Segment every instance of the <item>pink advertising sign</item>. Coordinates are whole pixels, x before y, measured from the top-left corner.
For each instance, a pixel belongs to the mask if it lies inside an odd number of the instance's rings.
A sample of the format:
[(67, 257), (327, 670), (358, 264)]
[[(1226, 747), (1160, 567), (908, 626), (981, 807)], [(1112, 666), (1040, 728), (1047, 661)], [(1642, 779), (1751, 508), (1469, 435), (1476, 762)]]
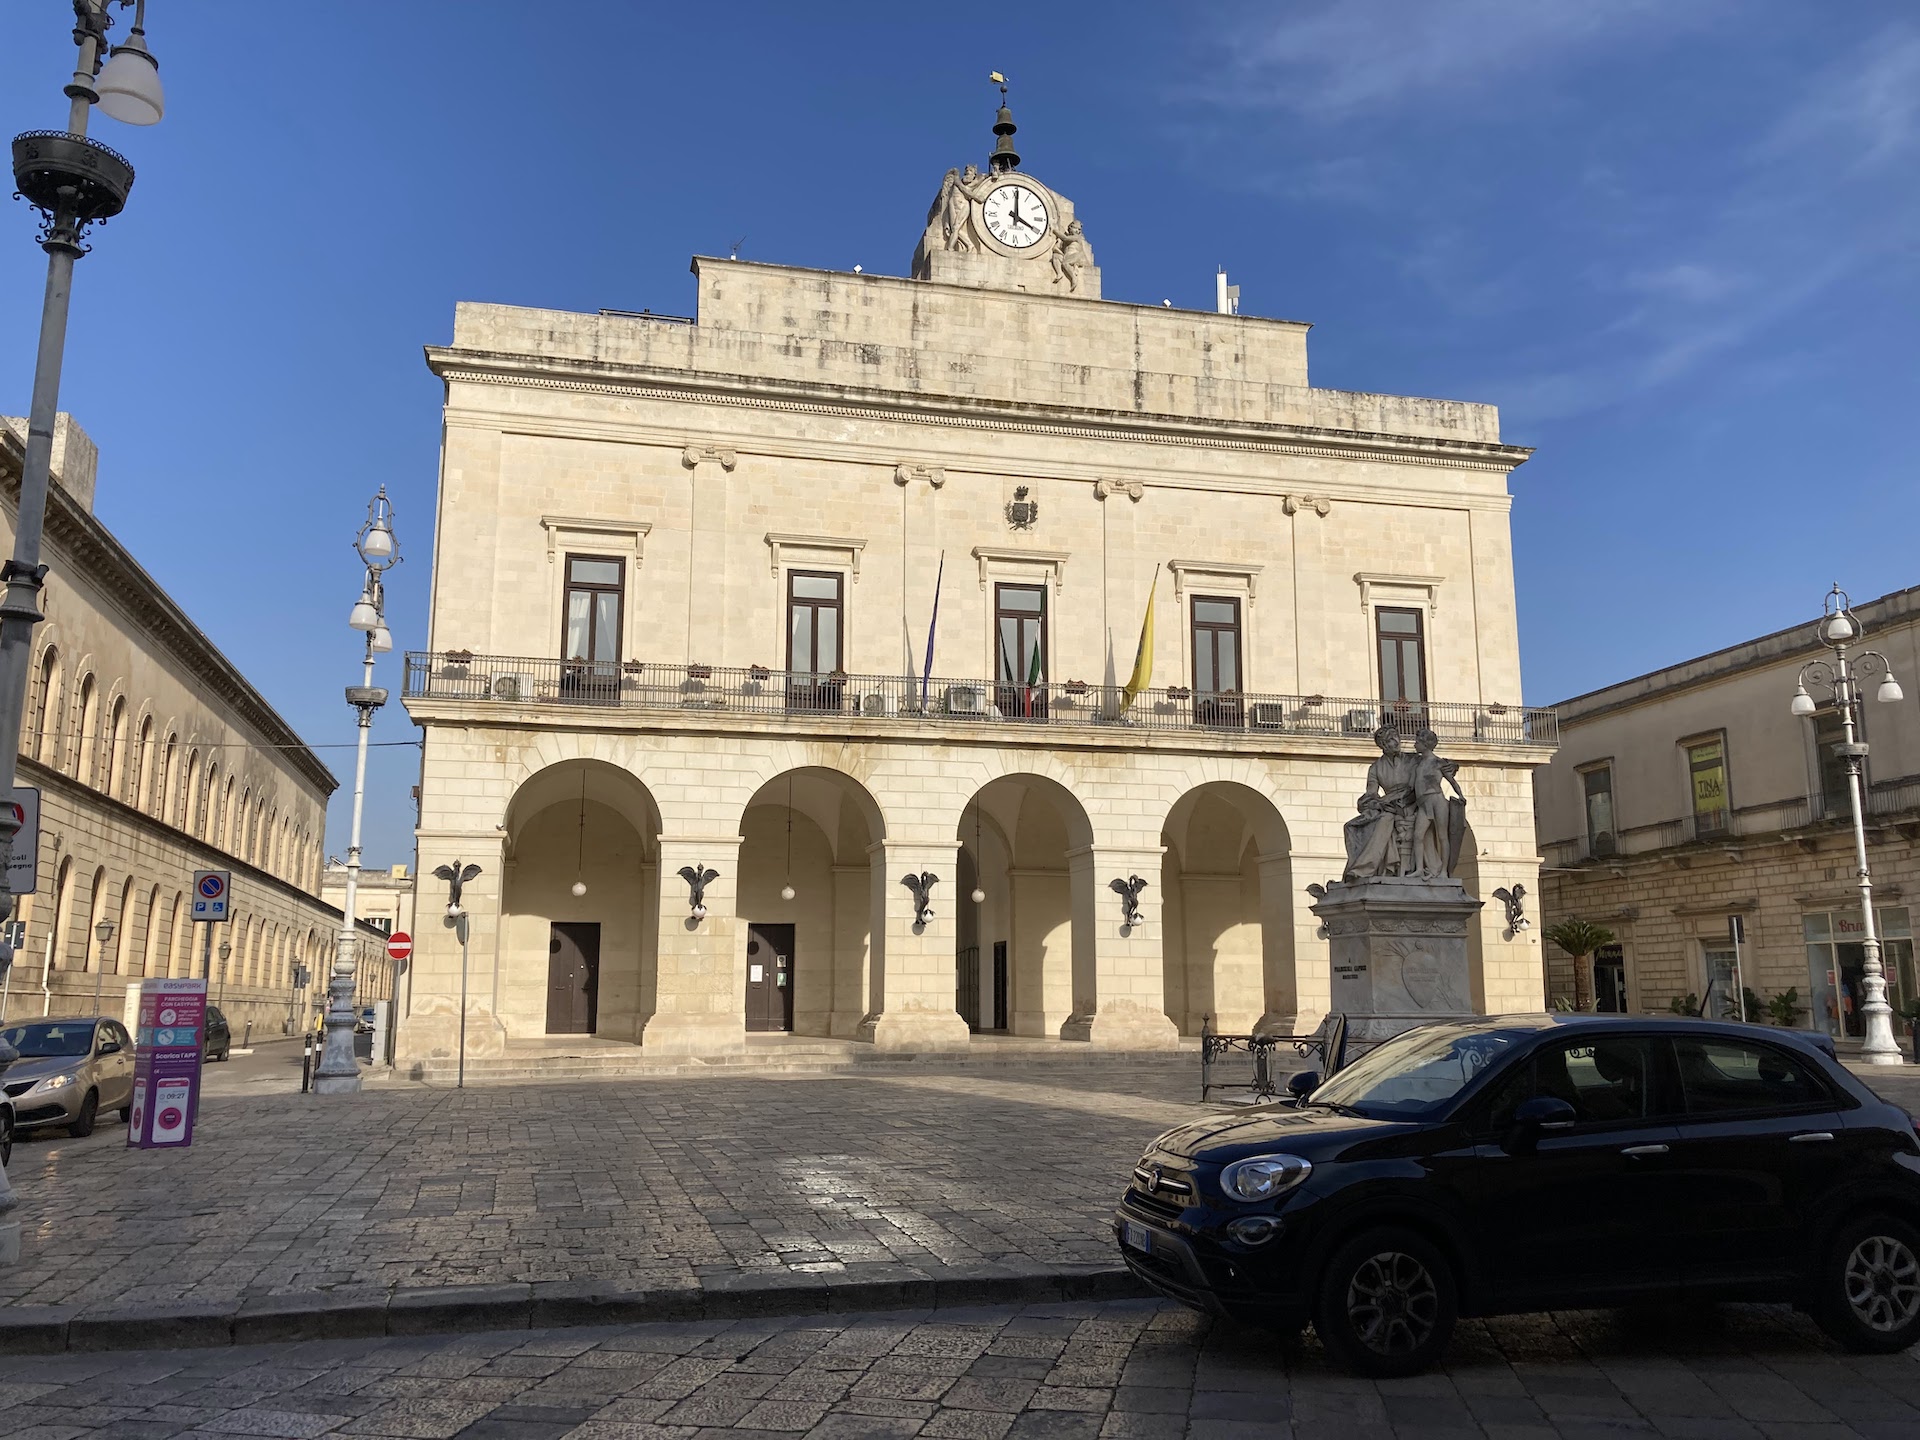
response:
[(207, 983), (204, 978), (152, 979), (142, 981), (138, 1022), (134, 1087), (127, 1144), (139, 1148), (185, 1146), (191, 1143), (200, 1086)]

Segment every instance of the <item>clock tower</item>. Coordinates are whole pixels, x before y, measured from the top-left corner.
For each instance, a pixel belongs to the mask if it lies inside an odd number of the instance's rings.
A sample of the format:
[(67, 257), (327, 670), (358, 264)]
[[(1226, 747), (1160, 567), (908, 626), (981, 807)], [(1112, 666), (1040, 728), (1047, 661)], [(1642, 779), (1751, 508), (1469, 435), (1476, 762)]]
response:
[(972, 165), (948, 171), (928, 215), (927, 225), (914, 256), (911, 272), (913, 278), (973, 287), (1044, 292), (1089, 299), (1100, 299), (1100, 274), (1071, 202), (1021, 169), (1012, 138), (1017, 128), (1006, 103), (1004, 83), (994, 129), (997, 139), (985, 172)]

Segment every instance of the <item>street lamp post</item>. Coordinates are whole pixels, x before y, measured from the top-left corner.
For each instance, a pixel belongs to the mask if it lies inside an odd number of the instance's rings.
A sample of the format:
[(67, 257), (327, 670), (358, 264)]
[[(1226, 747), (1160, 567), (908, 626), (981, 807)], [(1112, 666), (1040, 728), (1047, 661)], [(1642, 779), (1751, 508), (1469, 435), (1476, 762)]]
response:
[[(71, 103), (66, 131), (29, 131), (15, 137), (11, 149), (17, 193), (41, 213), (39, 241), (49, 258), (30, 408), (13, 555), (0, 569), (0, 798), (13, 799), (34, 626), (43, 618), (37, 603), (47, 569), (40, 558), (74, 262), (88, 251), (88, 228), (122, 212), (135, 175), (125, 157), (86, 136), (91, 107), (97, 104), (109, 117), (140, 126), (159, 121), (165, 105), (155, 62), (144, 41), (144, 0), (139, 0), (129, 40), (108, 53), (109, 5), (127, 6), (137, 0), (75, 0), (73, 37), (80, 51), (76, 68), (64, 90)], [(4, 879), (4, 862), (20, 826), (13, 806), (0, 805), (0, 921), (10, 917), (14, 905)], [(11, 1195), (0, 1174), (0, 1210)]]
[(232, 942), (223, 940), (219, 948), (220, 967), (216, 1003), (224, 1004), (224, 986), (233, 950)]
[(445, 914), (454, 925), (461, 948), (461, 986), (457, 1049), (457, 1075), (456, 1088), (464, 1088), (464, 1067), (466, 1043), (466, 1017), (468, 998), (468, 961), (469, 917), (462, 903), (464, 886), (481, 873), (481, 866), (457, 861), (436, 867), (433, 875), (448, 882), (449, 898)]
[(115, 932), (115, 924), (110, 921), (101, 921), (93, 928), (98, 945), (95, 962), (96, 978), (93, 1001), (93, 1012), (96, 1017), (101, 1014), (102, 992), (102, 980), (107, 954), (107, 947), (111, 941)]
[(1840, 717), (1844, 741), (1833, 748), (1845, 765), (1848, 781), (1859, 896), (1864, 929), (1862, 1014), (1866, 1025), (1861, 1057), (1869, 1063), (1899, 1065), (1903, 1059), (1893, 1032), (1873, 898), (1864, 822), (1864, 763), (1869, 747), (1856, 734), (1859, 687), (1877, 673), (1881, 678), (1875, 694), (1878, 703), (1897, 703), (1905, 698), (1885, 656), (1870, 649), (1850, 658), (1848, 647), (1862, 635), (1862, 626), (1850, 609), (1849, 596), (1836, 584), (1826, 598), (1823, 618), (1817, 629), (1818, 640), (1832, 652), (1832, 658), (1811, 661), (1801, 669), (1790, 710), (1797, 717), (1813, 717), (1818, 707), (1807, 687), (1810, 683), (1829, 691)]
[(346, 688), (346, 701), (357, 713), (358, 736), (353, 803), (342, 922), (329, 984), (324, 1046), (313, 1087), (316, 1094), (355, 1093), (361, 1088), (360, 1066), (354, 1050), (357, 886), (361, 867), (361, 832), (369, 735), (375, 712), (385, 704), (389, 692), (373, 685), (376, 656), (392, 649), (392, 639), (384, 618), (384, 574), (400, 561), (393, 525), (393, 509), (382, 487), (368, 507), (368, 514), (353, 544), (366, 570), (363, 592), (350, 611), (349, 626), (365, 634), (363, 683)]

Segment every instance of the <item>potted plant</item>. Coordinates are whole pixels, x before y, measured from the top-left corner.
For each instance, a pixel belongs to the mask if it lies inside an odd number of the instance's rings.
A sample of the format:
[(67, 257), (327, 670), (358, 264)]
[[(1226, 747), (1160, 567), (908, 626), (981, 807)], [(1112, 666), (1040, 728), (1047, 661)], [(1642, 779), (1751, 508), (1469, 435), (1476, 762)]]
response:
[(1771, 1023), (1781, 1028), (1795, 1028), (1803, 1008), (1800, 1004), (1796, 987), (1774, 995), (1766, 1001), (1766, 1011)]
[(704, 664), (688, 664), (687, 669), (687, 678), (691, 680), (709, 680), (712, 675), (712, 666)]
[(1909, 1041), (1915, 1055), (1920, 1055), (1920, 999), (1910, 1000), (1896, 1008), (1895, 1012), (1905, 1023), (1908, 1031)]
[(628, 676), (639, 676), (644, 670), (644, 662), (636, 660), (630, 660), (623, 663), (622, 669)]
[(1589, 990), (1591, 977), (1590, 958), (1597, 949), (1615, 942), (1615, 934), (1604, 927), (1581, 919), (1572, 919), (1559, 922), (1542, 932), (1545, 937), (1573, 958), (1573, 1001), (1575, 1010), (1584, 1011), (1592, 1008)]
[(748, 668), (749, 679), (756, 682), (763, 682), (769, 680), (771, 672), (769, 668), (755, 663)]
[(1075, 679), (1066, 681), (1063, 688), (1066, 694), (1074, 696), (1086, 695), (1090, 686), (1084, 681)]
[(1175, 686), (1167, 688), (1166, 695), (1170, 700), (1182, 701), (1190, 699), (1192, 693), (1189, 687)]

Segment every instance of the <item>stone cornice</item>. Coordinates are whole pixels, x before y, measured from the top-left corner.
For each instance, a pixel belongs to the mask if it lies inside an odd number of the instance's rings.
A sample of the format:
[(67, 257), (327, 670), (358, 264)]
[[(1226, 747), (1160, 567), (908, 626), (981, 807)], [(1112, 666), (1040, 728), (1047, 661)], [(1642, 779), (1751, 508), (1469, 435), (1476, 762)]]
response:
[[(323, 804), (340, 783), (257, 690), (99, 520), (74, 502), (57, 483), (49, 487), (46, 526), (48, 541), (71, 557), (77, 571), (139, 621), (148, 635), (187, 667), (209, 697), (231, 710), (319, 790)], [(18, 440), (9, 432), (0, 431), (0, 490), (17, 515), (23, 456)]]
[(849, 418), (877, 418), (1009, 432), (1117, 440), (1194, 448), (1379, 461), (1386, 463), (1508, 473), (1531, 456), (1532, 448), (1479, 441), (1371, 433), (1277, 423), (1206, 419), (1053, 406), (759, 378), (429, 346), (424, 348), (430, 370), (445, 381), (667, 399), (682, 402)]
[[(343, 912), (296, 883), (270, 873), (137, 808), (83, 784), (22, 754), (17, 762), (21, 784), (60, 795), (77, 810), (94, 809), (120, 823), (134, 827), (148, 838), (183, 849), (196, 863), (195, 868), (232, 870), (239, 879), (323, 911), (336, 925)], [(385, 935), (361, 921), (357, 922), (368, 934), (384, 941)], [(42, 803), (43, 844), (47, 809)], [(189, 874), (179, 878), (183, 886), (192, 879)]]

